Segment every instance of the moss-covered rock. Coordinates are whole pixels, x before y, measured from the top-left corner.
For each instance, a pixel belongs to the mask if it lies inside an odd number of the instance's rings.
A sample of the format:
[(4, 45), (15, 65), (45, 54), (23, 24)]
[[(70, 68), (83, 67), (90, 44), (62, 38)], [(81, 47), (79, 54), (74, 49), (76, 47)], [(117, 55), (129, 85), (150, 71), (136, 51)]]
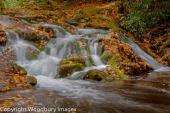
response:
[(20, 75), (27, 75), (27, 71), (22, 67), (18, 65), (17, 64), (18, 72)]
[(102, 81), (106, 79), (106, 73), (102, 71), (98, 70), (92, 70), (88, 71), (86, 75), (85, 75), (83, 79), (85, 80), (89, 80)]
[(85, 62), (83, 58), (81, 57), (70, 57), (72, 58), (67, 58), (63, 59), (60, 63), (60, 65), (66, 64), (79, 63), (85, 65)]
[(75, 57), (77, 58), (74, 57), (72, 58), (66, 58), (61, 61), (59, 67), (59, 73), (60, 77), (62, 77), (63, 78), (68, 76), (74, 73), (74, 72), (83, 70), (85, 67), (85, 63), (84, 59), (80, 57)]
[(37, 83), (37, 79), (33, 76), (27, 76), (27, 81), (30, 85), (35, 86)]

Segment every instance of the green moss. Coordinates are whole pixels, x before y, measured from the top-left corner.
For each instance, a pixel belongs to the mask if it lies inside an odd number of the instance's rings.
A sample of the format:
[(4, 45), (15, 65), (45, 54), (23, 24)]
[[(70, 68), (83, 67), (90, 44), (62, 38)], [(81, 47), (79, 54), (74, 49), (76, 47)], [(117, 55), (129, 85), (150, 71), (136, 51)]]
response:
[(123, 79), (127, 78), (127, 76), (124, 72), (124, 71), (119, 69), (120, 66), (122, 65), (121, 62), (120, 58), (117, 57), (113, 54), (106, 52), (104, 52), (101, 57), (102, 60), (109, 65), (110, 65), (111, 70), (115, 72), (117, 78), (119, 78)]
[(18, 71), (19, 69), (19, 74), (22, 75), (27, 75), (27, 71), (22, 67), (18, 65), (17, 64)]
[(117, 77), (123, 79), (127, 78), (127, 76), (124, 72), (124, 71), (119, 69), (120, 66), (122, 65), (121, 62), (120, 58), (116, 57), (117, 56), (112, 56), (112, 57), (108, 62), (108, 66), (109, 64), (112, 70), (113, 71), (114, 71)]
[(62, 75), (59, 77), (63, 77), (61, 78), (66, 77), (74, 73), (74, 72), (83, 70), (85, 68), (83, 64), (77, 63), (73, 64), (75, 63), (71, 64), (64, 64), (60, 66), (59, 71), (59, 75)]
[(79, 57), (70, 57), (72, 58), (67, 58), (62, 60), (60, 64), (63, 64), (61, 65), (66, 64), (79, 63), (85, 65), (85, 62), (83, 58)]
[(103, 52), (105, 53), (102, 53), (101, 58), (104, 63), (106, 63), (112, 58), (112, 54), (107, 52)]
[(66, 77), (74, 73), (74, 72), (83, 70), (85, 67), (85, 63), (84, 59), (80, 57), (75, 57), (77, 58), (73, 57), (71, 58), (66, 58), (61, 61), (59, 67), (59, 74), (61, 78)]
[(34, 46), (40, 50), (44, 50), (41, 48), (40, 47), (40, 42), (39, 41), (35, 41), (33, 42), (32, 42)]
[(88, 71), (86, 75), (85, 75), (83, 79), (88, 80), (102, 81), (105, 81), (106, 79), (106, 73), (103, 72), (98, 70), (92, 70)]

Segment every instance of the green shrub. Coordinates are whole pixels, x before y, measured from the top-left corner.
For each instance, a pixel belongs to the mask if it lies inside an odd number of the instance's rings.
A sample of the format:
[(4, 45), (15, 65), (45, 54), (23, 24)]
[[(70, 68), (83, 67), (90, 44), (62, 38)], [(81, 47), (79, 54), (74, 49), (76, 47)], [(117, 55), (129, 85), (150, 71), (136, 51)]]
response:
[(120, 22), (122, 26), (133, 33), (138, 37), (142, 37), (144, 35), (142, 34), (146, 32), (151, 28), (152, 28), (156, 25), (162, 23), (169, 22), (170, 16), (170, 1), (168, 0), (160, 1), (162, 0), (137, 0), (139, 1), (133, 0), (124, 0), (123, 5), (125, 9), (124, 14), (125, 15), (121, 18)]

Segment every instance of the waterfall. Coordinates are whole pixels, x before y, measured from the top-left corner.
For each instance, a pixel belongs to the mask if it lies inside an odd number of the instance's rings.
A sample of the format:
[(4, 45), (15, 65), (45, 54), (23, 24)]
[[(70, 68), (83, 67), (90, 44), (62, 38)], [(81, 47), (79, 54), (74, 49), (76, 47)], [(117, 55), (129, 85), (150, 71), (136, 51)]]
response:
[(162, 71), (169, 70), (169, 67), (167, 67), (157, 62), (153, 57), (148, 54), (137, 45), (137, 44), (127, 37), (121, 32), (117, 33), (117, 34), (122, 40), (123, 41), (126, 43), (128, 43), (131, 47), (134, 52), (140, 57), (146, 61), (154, 70), (158, 71)]
[[(109, 33), (108, 31), (97, 29), (75, 29), (75, 33), (70, 33), (65, 30), (59, 26), (47, 24), (45, 24), (42, 26), (52, 28), (56, 33), (56, 38), (51, 39), (42, 51), (35, 47), (33, 43), (24, 40), (14, 31), (10, 30), (6, 31), (8, 42), (5, 48), (9, 48), (12, 49), (16, 56), (16, 62), (27, 70), (28, 74), (35, 76), (38, 82), (36, 88), (32, 90), (24, 90), (24, 89), (5, 92), (0, 96), (1, 100), (9, 100), (9, 102), (13, 102), (13, 99), (11, 100), (14, 96), (19, 104), (15, 107), (26, 106), (31, 103), (32, 104), (27, 106), (39, 107), (58, 108), (62, 107), (69, 108), (71, 107), (77, 108), (77, 112), (88, 113), (155, 113), (169, 113), (170, 97), (170, 85), (169, 81), (170, 75), (162, 72), (155, 74), (156, 72), (150, 74), (150, 76), (146, 79), (142, 78), (123, 81), (118, 81), (103, 83), (81, 80), (88, 71), (97, 69), (100, 70), (104, 69), (108, 66), (104, 64), (100, 58), (100, 48), (98, 42), (101, 39), (106, 37)], [(75, 72), (70, 76), (66, 78), (59, 79), (56, 75), (58, 75), (58, 68), (60, 61), (64, 58), (70, 57), (75, 55), (80, 56), (84, 58), (86, 62), (86, 66), (84, 70)], [(165, 67), (157, 62), (150, 56), (146, 53), (135, 43), (120, 33), (117, 34), (132, 47), (133, 51), (150, 64), (154, 69), (158, 70)], [(28, 59), (27, 56), (31, 50), (38, 52), (38, 54), (36, 58), (32, 60)], [(89, 58), (91, 58), (93, 63), (92, 64), (88, 63)], [(35, 26), (26, 22), (24, 22), (32, 27)], [(35, 101), (31, 101), (32, 97)], [(6, 25), (10, 24), (7, 21)], [(5, 76), (5, 74), (2, 74), (2, 77)], [(26, 98), (29, 99), (28, 103)]]
[(26, 59), (26, 54), (28, 49), (30, 49), (34, 50), (39, 51), (36, 47), (29, 43), (21, 39), (19, 39), (19, 36), (16, 32), (12, 31), (6, 31), (6, 35), (7, 34), (9, 49), (10, 48), (15, 51), (16, 57), (18, 62), (24, 62)]
[(91, 41), (89, 45), (90, 46), (90, 50), (91, 56), (93, 60), (95, 65), (97, 66), (102, 65), (104, 65), (99, 56), (98, 55), (98, 48), (99, 50), (98, 46), (99, 47), (97, 42), (100, 38), (100, 37), (96, 39)]
[[(60, 61), (64, 58), (74, 56), (79, 56), (83, 57), (86, 61), (86, 62), (90, 62), (88, 61), (91, 57), (94, 65), (90, 64), (91, 65), (86, 65), (87, 67), (82, 71), (73, 73), (73, 75), (69, 78), (72, 79), (77, 79), (82, 78), (87, 71), (94, 69), (102, 69), (106, 68), (106, 66), (101, 60), (99, 54), (99, 49), (98, 41), (108, 35), (108, 31), (97, 29), (76, 29), (75, 33), (73, 34), (68, 32), (61, 27), (56, 25), (46, 24), (42, 25), (45, 27), (51, 28), (55, 31), (56, 35), (56, 38), (51, 39), (47, 44), (44, 49), (44, 50), (40, 52), (33, 44), (22, 39), (16, 32), (12, 31), (6, 31), (7, 36), (9, 41), (9, 46), (14, 52), (16, 56), (17, 62), (17, 63), (25, 68), (30, 75), (41, 75), (53, 78), (55, 78), (58, 73), (58, 67), (60, 63)], [(27, 53), (28, 55), (30, 49), (39, 52), (39, 54), (36, 59), (32, 60), (27, 59)]]

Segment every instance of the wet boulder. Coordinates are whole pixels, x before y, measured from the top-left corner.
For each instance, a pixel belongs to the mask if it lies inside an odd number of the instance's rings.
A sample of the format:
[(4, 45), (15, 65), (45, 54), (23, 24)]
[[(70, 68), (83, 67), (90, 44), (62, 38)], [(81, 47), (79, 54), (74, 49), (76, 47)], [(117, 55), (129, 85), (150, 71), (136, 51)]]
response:
[(27, 81), (31, 86), (35, 86), (37, 83), (37, 79), (33, 76), (27, 76)]
[(83, 70), (85, 67), (85, 62), (83, 58), (79, 57), (74, 57), (72, 58), (66, 58), (61, 61), (59, 67), (59, 74), (61, 78), (63, 78), (68, 76), (74, 73), (74, 72)]
[(55, 37), (56, 34), (54, 30), (52, 28), (48, 27), (41, 26), (37, 26), (34, 30), (20, 31), (18, 31), (19, 36), (26, 40), (31, 41), (35, 41), (46, 40), (46, 41), (50, 39), (51, 38), (55, 38), (56, 36)]
[(82, 78), (85, 80), (91, 80), (100, 81), (104, 81), (106, 78), (106, 73), (102, 71), (98, 70), (91, 70), (87, 72), (87, 74)]
[(7, 37), (5, 32), (1, 30), (0, 31), (0, 46), (5, 46), (7, 42)]
[(44, 39), (42, 40), (47, 40), (48, 38), (48, 37), (44, 35), (40, 35), (35, 32), (31, 31), (28, 31), (24, 32), (18, 32), (20, 37), (24, 39), (24, 40), (33, 41), (38, 41)]

